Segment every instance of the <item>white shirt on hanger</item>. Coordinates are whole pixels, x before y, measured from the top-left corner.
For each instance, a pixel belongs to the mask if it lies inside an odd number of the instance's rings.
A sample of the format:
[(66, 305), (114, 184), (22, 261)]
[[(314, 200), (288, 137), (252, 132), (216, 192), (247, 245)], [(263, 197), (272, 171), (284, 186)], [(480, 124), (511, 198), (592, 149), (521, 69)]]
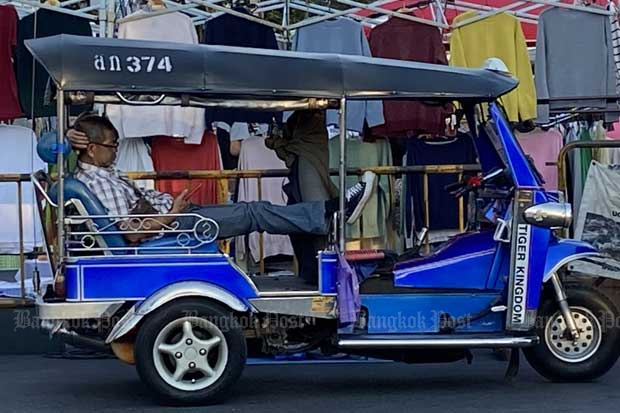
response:
[[(205, 127), (204, 109), (190, 107), (109, 105), (107, 109), (108, 116), (117, 128), (121, 138), (130, 138), (160, 135), (185, 138), (185, 143), (192, 144), (200, 144), (204, 133)], [(121, 23), (118, 30), (118, 38), (126, 39), (160, 41), (197, 44), (198, 40), (197, 34), (191, 18), (179, 12), (175, 12)], [(148, 12), (139, 11), (131, 15), (142, 15)]]
[[(31, 129), (19, 126), (0, 125), (0, 142), (2, 142), (3, 150), (0, 155), (0, 174), (11, 173), (29, 174), (42, 169), (46, 171), (46, 164), (36, 155), (36, 138), (34, 133)], [(0, 183), (0, 213), (3, 223), (0, 227), (0, 254), (19, 254), (19, 230), (18, 226), (19, 218), (17, 187), (16, 183)], [(22, 212), (24, 244), (24, 252), (31, 252), (34, 247), (43, 245), (42, 229), (36, 203), (36, 199), (31, 182), (22, 182)]]

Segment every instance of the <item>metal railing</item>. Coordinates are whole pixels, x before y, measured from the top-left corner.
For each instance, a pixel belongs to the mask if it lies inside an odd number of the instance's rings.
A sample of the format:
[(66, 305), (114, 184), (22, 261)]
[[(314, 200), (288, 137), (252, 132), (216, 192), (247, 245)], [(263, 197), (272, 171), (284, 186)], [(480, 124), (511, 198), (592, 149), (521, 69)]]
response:
[[(212, 243), (217, 239), (219, 232), (219, 225), (213, 220), (194, 213), (168, 214), (106, 215), (89, 215), (83, 207), (78, 207), (79, 215), (65, 215), (65, 222), (68, 228), (65, 233), (69, 242), (66, 249), (67, 255), (71, 256), (75, 253), (111, 253), (118, 252), (124, 255), (145, 252), (155, 253), (160, 251), (184, 254), (190, 253), (206, 244)], [(128, 234), (162, 238), (169, 237), (172, 242), (164, 245), (134, 245), (110, 246), (106, 240), (107, 236), (123, 236)], [(161, 218), (179, 218), (181, 217), (195, 219), (192, 228), (180, 228), (178, 222), (174, 221), (170, 224), (162, 223)], [(71, 230), (72, 225), (87, 224), (89, 231)], [(159, 228), (153, 229), (154, 224)], [(75, 241), (77, 245), (70, 244)], [(102, 220), (103, 224), (99, 224)]]
[(566, 163), (568, 160), (568, 156), (572, 151), (580, 149), (605, 149), (620, 148), (620, 141), (574, 141), (576, 142), (571, 142), (563, 146), (559, 154), (557, 163), (558, 167), (558, 190), (567, 195), (567, 172)]
[[(231, 170), (227, 171), (215, 170), (152, 172), (130, 172), (126, 174), (129, 178), (140, 180), (187, 180), (190, 186), (193, 179), (214, 179), (218, 180), (241, 179), (256, 179), (258, 187), (258, 201), (262, 200), (262, 180), (268, 178), (281, 177), (288, 177), (291, 172), (287, 169), (272, 169), (270, 170)], [(378, 175), (386, 175), (393, 179), (398, 175), (413, 174), (422, 174), (423, 197), (425, 205), (424, 223), (426, 227), (430, 227), (429, 194), (429, 174), (458, 174), (460, 179), (464, 173), (474, 173), (480, 171), (480, 166), (476, 164), (468, 164), (464, 165), (435, 165), (398, 167), (394, 166), (383, 166), (363, 168), (347, 168), (347, 176), (360, 176), (368, 170)], [(19, 220), (18, 224), (20, 250), (19, 255), (20, 282), (22, 299), (26, 298), (26, 286), (24, 236), (22, 217), (23, 211), (23, 201), (22, 186), (24, 182), (31, 182), (31, 176), (27, 174), (0, 174), (0, 183), (15, 183), (17, 192)], [(265, 273), (264, 246), (263, 233), (259, 237), (259, 269), (260, 273)], [(464, 207), (462, 198), (459, 202), (459, 230), (464, 231), (463, 211)], [(66, 217), (70, 220), (93, 219), (102, 217), (81, 214)], [(96, 231), (72, 232), (73, 235), (86, 236), (105, 235)], [(338, 176), (338, 169), (330, 169), (330, 175)], [(84, 250), (93, 251), (102, 249), (84, 247)], [(122, 250), (134, 250), (133, 246), (128, 248), (123, 247)], [(42, 216), (41, 223), (45, 230), (45, 223)], [(392, 191), (395, 185), (390, 185)]]
[[(31, 180), (30, 175), (26, 174), (0, 174), (0, 183), (16, 183), (17, 199), (18, 220), (17, 224), (18, 228), (19, 256), (20, 284), (21, 300), (25, 301), (27, 296), (26, 291), (25, 257), (24, 236), (23, 211), (23, 183)], [(2, 222), (3, 225), (10, 225), (11, 223)], [(16, 304), (25, 304), (25, 302), (18, 302), (13, 303)]]

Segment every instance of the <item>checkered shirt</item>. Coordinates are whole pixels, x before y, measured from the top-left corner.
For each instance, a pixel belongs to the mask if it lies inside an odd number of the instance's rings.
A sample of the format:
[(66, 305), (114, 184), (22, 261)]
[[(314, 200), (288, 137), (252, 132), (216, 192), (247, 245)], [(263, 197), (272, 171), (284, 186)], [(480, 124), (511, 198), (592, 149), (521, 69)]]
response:
[(141, 194), (145, 197), (159, 213), (165, 214), (169, 212), (172, 207), (173, 202), (173, 198), (170, 194), (152, 190), (143, 190), (137, 187), (135, 183), (125, 177), (121, 176), (120, 172), (112, 168), (104, 168), (81, 162), (78, 162), (78, 167), (74, 177), (84, 183), (95, 196), (99, 199), (110, 215), (129, 215), (131, 210), (134, 208)]

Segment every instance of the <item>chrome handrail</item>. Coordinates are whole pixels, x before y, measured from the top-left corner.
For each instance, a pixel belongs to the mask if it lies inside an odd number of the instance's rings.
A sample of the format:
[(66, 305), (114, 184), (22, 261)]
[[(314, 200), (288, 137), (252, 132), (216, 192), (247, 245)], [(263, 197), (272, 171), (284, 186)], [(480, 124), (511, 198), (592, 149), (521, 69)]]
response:
[(34, 173), (30, 175), (30, 180), (32, 184), (33, 184), (35, 188), (45, 199), (52, 207), (57, 208), (58, 208), (58, 205), (53, 201), (51, 199), (45, 190), (40, 184), (39, 180), (36, 177), (36, 173)]
[[(67, 246), (67, 251), (74, 252), (99, 251), (132, 251), (136, 252), (142, 250), (178, 250), (190, 251), (217, 240), (219, 233), (219, 225), (212, 219), (193, 213), (183, 213), (179, 214), (148, 214), (126, 215), (68, 215), (65, 220), (66, 224), (72, 224), (75, 220), (90, 221), (91, 231), (71, 231), (70, 225), (66, 233), (70, 237), (79, 238), (80, 247)], [(126, 235), (129, 234), (159, 235), (153, 239), (158, 239), (168, 235), (176, 235), (176, 245), (160, 246), (137, 246), (131, 245), (120, 247), (96, 246), (96, 238), (108, 235)], [(177, 220), (170, 224), (164, 224), (158, 220), (167, 217), (184, 217), (197, 218), (194, 227), (187, 229), (179, 229)], [(110, 219), (109, 223), (101, 228), (93, 221), (97, 219)], [(156, 222), (164, 228), (155, 230), (151, 229), (152, 224)], [(119, 230), (107, 230), (117, 225)]]

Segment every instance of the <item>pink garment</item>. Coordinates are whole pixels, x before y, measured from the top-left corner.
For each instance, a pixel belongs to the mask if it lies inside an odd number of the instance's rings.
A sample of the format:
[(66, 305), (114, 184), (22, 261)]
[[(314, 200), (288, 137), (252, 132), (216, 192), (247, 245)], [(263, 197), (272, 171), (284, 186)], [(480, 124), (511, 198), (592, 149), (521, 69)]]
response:
[[(265, 146), (263, 137), (253, 136), (243, 140), (239, 157), (239, 170), (270, 169), (286, 169), (284, 162), (277, 157), (276, 153)], [(287, 205), (287, 199), (282, 187), (287, 182), (287, 178), (263, 178), (262, 183), (262, 200), (278, 205)], [(275, 235), (264, 233), (264, 257), (280, 255), (294, 255), (289, 237), (285, 235)], [(240, 179), (238, 190), (238, 202), (259, 201), (257, 179)], [(255, 232), (249, 235), (249, 245), (252, 258), (257, 263), (260, 259), (259, 240), (259, 234)], [(236, 244), (237, 254), (245, 254), (245, 237), (236, 237)]]
[(557, 166), (558, 156), (563, 144), (563, 138), (560, 132), (555, 129), (550, 129), (547, 131), (536, 129), (535, 131), (525, 134), (521, 134), (517, 133), (517, 138), (525, 153), (533, 158), (536, 167), (543, 177), (545, 181), (544, 188), (548, 190), (557, 190), (558, 184), (558, 171)]
[(612, 126), (612, 130), (608, 131), (606, 135), (610, 139), (616, 140), (620, 140), (620, 122), (614, 122)]

